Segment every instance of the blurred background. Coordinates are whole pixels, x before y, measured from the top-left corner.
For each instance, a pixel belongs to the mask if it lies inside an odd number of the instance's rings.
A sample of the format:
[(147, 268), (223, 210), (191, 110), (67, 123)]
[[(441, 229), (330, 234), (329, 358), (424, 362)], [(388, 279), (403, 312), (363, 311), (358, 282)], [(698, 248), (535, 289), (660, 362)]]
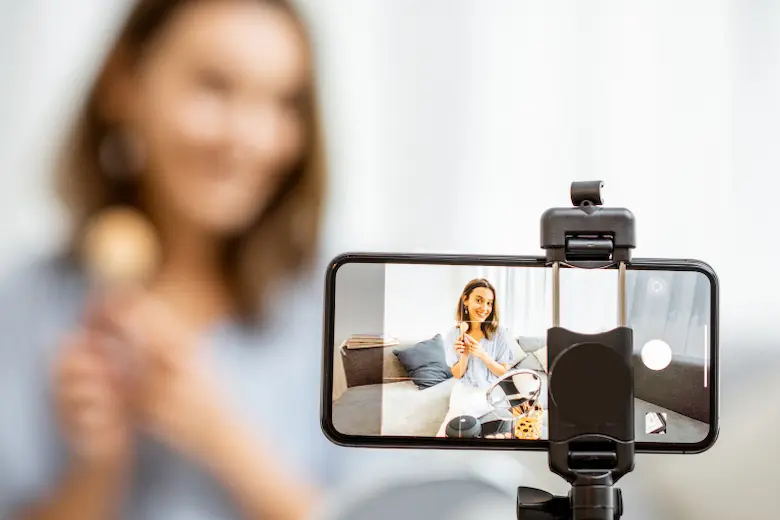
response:
[[(547, 207), (568, 204), (568, 184), (573, 180), (604, 179), (606, 203), (630, 207), (638, 217), (638, 257), (700, 258), (712, 265), (721, 278), (722, 420), (720, 443), (704, 456), (639, 456), (636, 471), (623, 482), (631, 518), (734, 518), (768, 518), (777, 507), (775, 466), (780, 462), (780, 449), (771, 441), (780, 423), (776, 403), (780, 395), (780, 333), (777, 329), (776, 225), (780, 148), (773, 143), (780, 135), (780, 4), (771, 0), (657, 0), (536, 2), (513, 0), (300, 0), (315, 41), (331, 173), (322, 262), (345, 250), (539, 254), (538, 218)], [(0, 236), (3, 241), (0, 272), (50, 248), (60, 232), (60, 216), (49, 189), (52, 155), (72, 109), (126, 8), (126, 1), (82, 0), (0, 0)], [(563, 482), (547, 473), (545, 454), (490, 455), (476, 463), (485, 475), (500, 476), (504, 457), (518, 459), (531, 483), (564, 492)], [(465, 454), (429, 454), (444, 464), (466, 464)], [(360, 450), (355, 467), (391, 458)], [(756, 499), (728, 501), (727, 492)]]

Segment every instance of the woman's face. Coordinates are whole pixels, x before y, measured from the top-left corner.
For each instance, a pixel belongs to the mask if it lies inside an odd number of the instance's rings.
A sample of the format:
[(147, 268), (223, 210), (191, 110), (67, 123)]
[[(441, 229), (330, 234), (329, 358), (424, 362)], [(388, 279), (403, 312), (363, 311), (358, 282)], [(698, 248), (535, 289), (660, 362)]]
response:
[(309, 66), (303, 37), (287, 14), (261, 2), (249, 0), (202, 0), (189, 3), (173, 17), (133, 77), (128, 114), (131, 129), (139, 142), (145, 165), (144, 187), (152, 196), (153, 211), (163, 214), (177, 223), (185, 222), (215, 235), (239, 233), (254, 220), (272, 198), (284, 175), (300, 157), (305, 140), (305, 124), (300, 109), (300, 100), (308, 79)]
[(492, 313), (494, 302), (494, 294), (490, 289), (482, 287), (476, 287), (470, 294), (465, 302), (468, 313), (468, 317), (469, 321), (484, 322)]

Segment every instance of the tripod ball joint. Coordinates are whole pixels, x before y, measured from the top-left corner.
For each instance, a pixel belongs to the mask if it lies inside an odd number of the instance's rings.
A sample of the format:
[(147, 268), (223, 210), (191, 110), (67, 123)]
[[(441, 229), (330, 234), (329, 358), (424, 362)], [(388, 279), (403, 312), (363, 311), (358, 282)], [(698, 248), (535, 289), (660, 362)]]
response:
[[(543, 490), (526, 487), (518, 487), (517, 498), (517, 519), (522, 520), (570, 520), (576, 517), (591, 519), (596, 518), (607, 518), (611, 520), (616, 520), (621, 518), (623, 514), (623, 497), (620, 489), (605, 486), (601, 488), (580, 488), (574, 487), (568, 496), (557, 496)], [(573, 503), (578, 503), (576, 507)], [(577, 507), (576, 511), (572, 510)]]

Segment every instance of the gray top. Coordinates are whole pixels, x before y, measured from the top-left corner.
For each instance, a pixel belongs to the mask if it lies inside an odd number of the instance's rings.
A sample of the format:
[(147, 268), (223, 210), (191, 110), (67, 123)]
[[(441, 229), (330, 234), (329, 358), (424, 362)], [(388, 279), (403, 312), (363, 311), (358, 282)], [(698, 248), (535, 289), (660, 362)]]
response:
[[(56, 482), (66, 460), (67, 450), (52, 413), (50, 378), (50, 362), (63, 334), (75, 329), (86, 293), (85, 280), (75, 268), (60, 260), (45, 260), (32, 263), (0, 283), (0, 518), (9, 518), (11, 511), (26, 502), (46, 495)], [(233, 323), (225, 323), (211, 331), (208, 355), (227, 393), (243, 413), (246, 421), (257, 430), (266, 445), (273, 446), (303, 477), (334, 483), (334, 473), (326, 471), (338, 448), (329, 444), (322, 434), (319, 424), (319, 393), (321, 362), (321, 334), (322, 300), (306, 281), (289, 287), (285, 302), (262, 331), (245, 330)], [(188, 520), (239, 519), (239, 514), (223, 488), (206, 473), (183, 457), (150, 438), (139, 439), (135, 476), (121, 520)]]
[[(481, 342), (483, 349), (497, 362), (501, 364), (511, 364), (514, 360), (514, 355), (510, 343), (512, 336), (505, 327), (499, 326), (491, 339), (484, 338)], [(478, 388), (487, 388), (499, 379), (494, 375), (482, 361), (471, 356), (468, 359), (467, 369), (462, 380)], [(450, 367), (458, 362), (458, 355), (454, 347), (455, 343), (460, 335), (459, 327), (453, 327), (443, 336), (444, 340), (446, 361)]]

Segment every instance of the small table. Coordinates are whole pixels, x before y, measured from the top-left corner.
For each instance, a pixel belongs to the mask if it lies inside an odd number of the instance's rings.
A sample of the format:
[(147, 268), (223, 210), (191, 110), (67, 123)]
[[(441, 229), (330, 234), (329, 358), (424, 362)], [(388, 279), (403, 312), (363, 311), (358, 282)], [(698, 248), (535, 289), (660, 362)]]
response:
[(547, 438), (547, 422), (548, 412), (539, 406), (535, 410), (528, 414), (523, 415), (519, 412), (515, 412), (516, 417), (515, 421), (502, 421), (505, 423), (512, 423), (506, 432), (506, 426), (499, 428), (499, 431), (485, 435), (485, 438), (492, 439), (542, 440)]

